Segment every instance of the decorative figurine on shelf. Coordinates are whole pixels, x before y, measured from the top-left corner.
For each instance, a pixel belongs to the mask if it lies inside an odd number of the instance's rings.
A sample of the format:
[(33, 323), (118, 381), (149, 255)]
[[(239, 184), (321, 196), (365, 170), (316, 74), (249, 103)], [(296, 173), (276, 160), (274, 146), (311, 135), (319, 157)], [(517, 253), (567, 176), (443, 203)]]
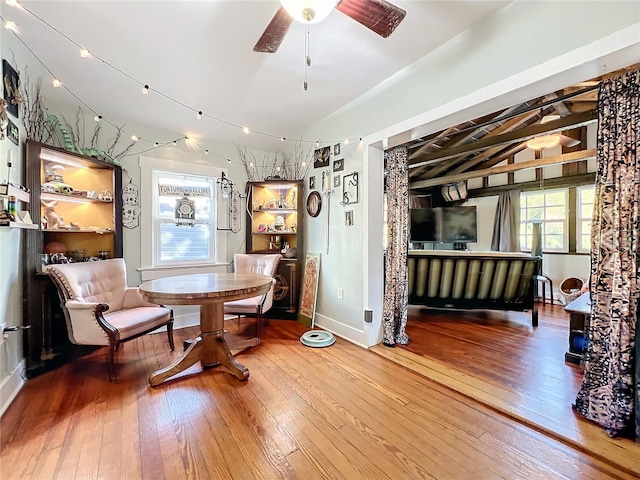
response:
[(41, 187), (42, 191), (51, 193), (55, 193), (67, 195), (72, 195), (74, 190), (72, 186), (64, 182), (62, 175), (57, 172), (64, 169), (63, 165), (51, 164), (50, 163), (45, 165), (45, 173), (46, 171), (45, 182)]
[(58, 202), (56, 201), (52, 201), (48, 203), (41, 199), (41, 201), (43, 208), (43, 216), (47, 223), (47, 229), (52, 230), (65, 228), (64, 220), (55, 212), (55, 208)]
[(273, 231), (284, 231), (286, 226), (284, 219), (284, 217), (279, 215), (276, 218), (272, 225)]

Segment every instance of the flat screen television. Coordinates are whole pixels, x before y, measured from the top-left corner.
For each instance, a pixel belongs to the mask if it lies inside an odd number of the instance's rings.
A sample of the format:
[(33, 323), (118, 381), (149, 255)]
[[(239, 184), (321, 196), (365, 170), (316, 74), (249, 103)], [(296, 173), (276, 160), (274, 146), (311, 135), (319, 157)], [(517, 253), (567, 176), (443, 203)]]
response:
[(462, 243), (477, 242), (477, 213), (475, 205), (466, 207), (444, 207), (440, 208), (439, 241), (447, 243)]
[(477, 242), (477, 213), (475, 205), (466, 207), (446, 207), (410, 209), (410, 241), (414, 243), (427, 242), (456, 243), (464, 243)]

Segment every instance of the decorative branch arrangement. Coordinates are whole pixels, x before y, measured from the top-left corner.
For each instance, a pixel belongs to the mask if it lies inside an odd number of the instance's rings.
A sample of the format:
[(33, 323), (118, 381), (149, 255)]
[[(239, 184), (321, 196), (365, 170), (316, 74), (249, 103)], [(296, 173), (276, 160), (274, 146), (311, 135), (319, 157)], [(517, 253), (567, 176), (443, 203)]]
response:
[(41, 95), (42, 77), (38, 78), (33, 84), (25, 68), (24, 83), (20, 88), (21, 94), (22, 122), (28, 139), (43, 143), (61, 147), (69, 151), (89, 156), (120, 165), (119, 159), (123, 158), (135, 144), (133, 140), (122, 150), (118, 153), (113, 153), (121, 138), (123, 126), (115, 127), (116, 131), (115, 137), (107, 142), (107, 150), (100, 150), (100, 134), (102, 130), (101, 122), (96, 121), (89, 145), (87, 145), (86, 135), (87, 129), (83, 110), (79, 107), (76, 114), (74, 127), (61, 113), (60, 116), (64, 123), (60, 122), (57, 116), (50, 114), (45, 104), (45, 98)]
[(248, 181), (253, 182), (271, 179), (299, 180), (305, 177), (309, 171), (311, 163), (312, 154), (312, 150), (305, 151), (301, 142), (295, 145), (293, 153), (276, 152), (272, 154), (266, 151), (261, 162), (259, 162), (253, 152), (248, 151), (247, 148), (236, 145), (242, 162), (246, 169)]

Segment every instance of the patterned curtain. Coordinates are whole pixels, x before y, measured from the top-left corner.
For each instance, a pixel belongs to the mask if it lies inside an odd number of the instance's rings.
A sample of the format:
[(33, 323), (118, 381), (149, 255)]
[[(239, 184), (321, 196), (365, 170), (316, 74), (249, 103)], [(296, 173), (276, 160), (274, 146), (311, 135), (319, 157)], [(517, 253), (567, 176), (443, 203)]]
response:
[(640, 93), (640, 69), (600, 83), (598, 101), (598, 120), (596, 194), (592, 231), (590, 290), (591, 294), (591, 316), (583, 382), (574, 406), (577, 412), (605, 428), (609, 436), (632, 435), (634, 428), (636, 437), (640, 432), (640, 427), (635, 424), (637, 420), (638, 370), (635, 354), (636, 331), (640, 290), (640, 165), (638, 157)]
[(398, 147), (384, 153), (387, 171), (386, 182), (387, 203), (388, 245), (385, 257), (385, 285), (383, 311), (383, 344), (392, 348), (397, 343), (406, 345), (411, 342), (405, 331), (407, 319), (408, 295), (408, 277), (407, 262), (408, 240), (408, 211), (409, 197), (408, 190), (407, 147)]

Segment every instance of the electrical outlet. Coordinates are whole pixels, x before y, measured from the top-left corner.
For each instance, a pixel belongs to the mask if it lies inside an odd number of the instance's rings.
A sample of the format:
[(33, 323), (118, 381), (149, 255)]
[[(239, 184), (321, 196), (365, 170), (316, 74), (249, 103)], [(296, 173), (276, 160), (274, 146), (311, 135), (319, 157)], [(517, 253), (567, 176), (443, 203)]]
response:
[(338, 299), (342, 300), (343, 298), (343, 288), (339, 288), (337, 293)]

